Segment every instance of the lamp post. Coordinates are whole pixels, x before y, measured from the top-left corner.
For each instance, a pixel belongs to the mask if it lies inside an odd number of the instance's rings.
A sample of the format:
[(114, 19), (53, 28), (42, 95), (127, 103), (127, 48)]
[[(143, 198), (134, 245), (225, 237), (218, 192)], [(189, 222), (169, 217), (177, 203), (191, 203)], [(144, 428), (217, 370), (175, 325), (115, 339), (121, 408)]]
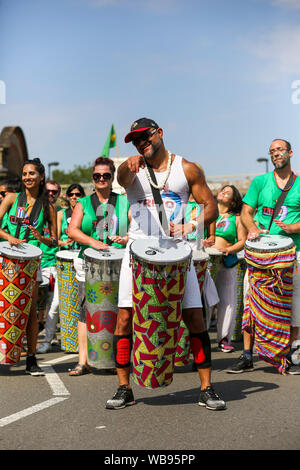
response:
[(58, 166), (59, 164), (59, 162), (52, 162), (48, 163), (48, 178), (50, 181), (51, 177), (51, 167), (54, 166)]
[(268, 164), (269, 160), (266, 158), (259, 158), (258, 157), (257, 162), (265, 162), (266, 164), (266, 171), (264, 172), (268, 173)]

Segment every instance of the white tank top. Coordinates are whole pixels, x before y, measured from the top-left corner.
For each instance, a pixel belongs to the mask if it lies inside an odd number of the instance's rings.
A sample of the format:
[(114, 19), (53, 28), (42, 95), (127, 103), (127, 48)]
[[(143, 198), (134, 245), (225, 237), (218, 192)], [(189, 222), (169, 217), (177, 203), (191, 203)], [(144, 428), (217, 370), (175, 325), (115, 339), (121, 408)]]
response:
[[(131, 207), (132, 219), (129, 231), (129, 238), (132, 239), (142, 238), (148, 236), (157, 238), (164, 235), (163, 229), (160, 222), (151, 187), (144, 169), (140, 169), (132, 185), (126, 189), (128, 199)], [(185, 215), (187, 203), (190, 191), (189, 187), (182, 165), (182, 157), (175, 155), (175, 156), (168, 179), (164, 187), (160, 192), (168, 221), (175, 223), (182, 223)], [(154, 172), (158, 186), (164, 179), (167, 172)]]

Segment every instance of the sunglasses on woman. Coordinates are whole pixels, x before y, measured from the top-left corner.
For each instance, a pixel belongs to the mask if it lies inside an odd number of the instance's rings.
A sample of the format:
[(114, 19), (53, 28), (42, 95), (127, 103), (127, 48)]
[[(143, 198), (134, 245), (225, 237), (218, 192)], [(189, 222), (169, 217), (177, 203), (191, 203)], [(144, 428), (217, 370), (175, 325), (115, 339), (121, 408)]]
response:
[(95, 182), (99, 182), (101, 179), (102, 177), (104, 181), (107, 181), (111, 179), (112, 175), (112, 174), (108, 172), (106, 173), (101, 174), (99, 173), (93, 173), (93, 179)]
[(73, 193), (69, 193), (68, 196), (69, 197), (73, 197), (73, 196), (77, 197), (81, 197), (83, 195), (79, 192), (71, 192)]

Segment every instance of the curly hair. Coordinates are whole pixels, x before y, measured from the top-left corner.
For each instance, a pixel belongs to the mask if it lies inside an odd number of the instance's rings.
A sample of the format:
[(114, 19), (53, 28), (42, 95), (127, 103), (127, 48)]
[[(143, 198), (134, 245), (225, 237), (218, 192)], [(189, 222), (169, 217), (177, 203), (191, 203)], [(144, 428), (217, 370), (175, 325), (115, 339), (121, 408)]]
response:
[[(22, 170), (23, 170), (25, 166), (30, 164), (34, 166), (37, 172), (42, 176), (44, 176), (40, 183), (38, 195), (37, 197), (41, 199), (42, 201), (43, 211), (44, 217), (44, 221), (47, 221), (50, 225), (51, 221), (50, 222), (49, 202), (48, 195), (46, 190), (45, 175), (45, 168), (43, 164), (41, 162), (39, 158), (35, 158), (28, 160), (24, 161), (23, 165), (22, 166)], [(24, 185), (22, 182), (22, 188), (24, 191)]]
[(224, 188), (228, 187), (232, 189), (233, 191), (233, 195), (231, 203), (229, 207), (229, 212), (235, 214), (239, 214), (241, 211), (243, 203), (242, 201), (242, 197), (238, 189), (233, 185), (225, 185), (221, 188), (220, 193)]

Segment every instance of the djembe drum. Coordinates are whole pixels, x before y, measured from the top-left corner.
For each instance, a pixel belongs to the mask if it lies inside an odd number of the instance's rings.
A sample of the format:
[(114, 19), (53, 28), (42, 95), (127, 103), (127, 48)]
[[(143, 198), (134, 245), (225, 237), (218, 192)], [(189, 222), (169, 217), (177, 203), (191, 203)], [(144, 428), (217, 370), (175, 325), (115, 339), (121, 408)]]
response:
[(244, 279), (247, 268), (246, 262), (244, 258), (244, 250), (237, 253), (239, 261), (237, 265), (237, 297), (234, 328), (231, 340), (234, 342), (238, 342), (242, 340), (242, 320), (244, 309)]
[[(189, 331), (186, 326), (182, 318), (180, 323), (178, 343), (177, 345), (175, 359), (175, 366), (183, 366), (189, 363), (191, 348), (190, 344)], [(207, 267), (209, 258), (209, 255), (202, 250), (193, 250), (192, 257), (198, 281), (201, 295), (203, 288)]]
[(60, 329), (61, 337), (61, 349), (67, 352), (78, 352), (78, 329), (77, 329), (80, 312), (78, 289), (78, 282), (75, 276), (74, 259), (78, 257), (80, 251), (63, 250), (56, 252), (57, 280), (58, 285), (59, 305)]
[(118, 299), (119, 277), (121, 265), (125, 250), (114, 247), (110, 247), (106, 250), (97, 250), (89, 248), (84, 251), (84, 255), (86, 275), (85, 287), (86, 291), (86, 308), (88, 364), (98, 369), (115, 369), (115, 362), (113, 354), (113, 336), (116, 324), (118, 309)]
[(248, 267), (249, 289), (246, 299), (243, 320), (242, 329), (247, 331), (254, 336), (254, 343), (258, 354), (262, 359), (278, 368), (279, 373), (284, 373), (286, 366), (286, 357), (290, 348), (290, 324), (293, 288), (293, 272), (296, 255), (296, 248), (292, 238), (278, 235), (261, 235), (258, 239), (246, 241), (244, 249), (245, 257)]
[(136, 383), (144, 387), (152, 389), (169, 385), (173, 379), (175, 357), (181, 318), (181, 304), (184, 296), (186, 276), (188, 271), (192, 254), (191, 249), (187, 242), (167, 239), (140, 239), (135, 241), (130, 245), (133, 282), (133, 378)]
[(26, 328), (31, 308), (33, 296), (36, 284), (37, 271), (40, 263), (42, 252), (39, 248), (33, 245), (25, 243), (17, 246), (12, 246), (7, 242), (0, 242), (0, 364), (15, 364), (19, 362)]

